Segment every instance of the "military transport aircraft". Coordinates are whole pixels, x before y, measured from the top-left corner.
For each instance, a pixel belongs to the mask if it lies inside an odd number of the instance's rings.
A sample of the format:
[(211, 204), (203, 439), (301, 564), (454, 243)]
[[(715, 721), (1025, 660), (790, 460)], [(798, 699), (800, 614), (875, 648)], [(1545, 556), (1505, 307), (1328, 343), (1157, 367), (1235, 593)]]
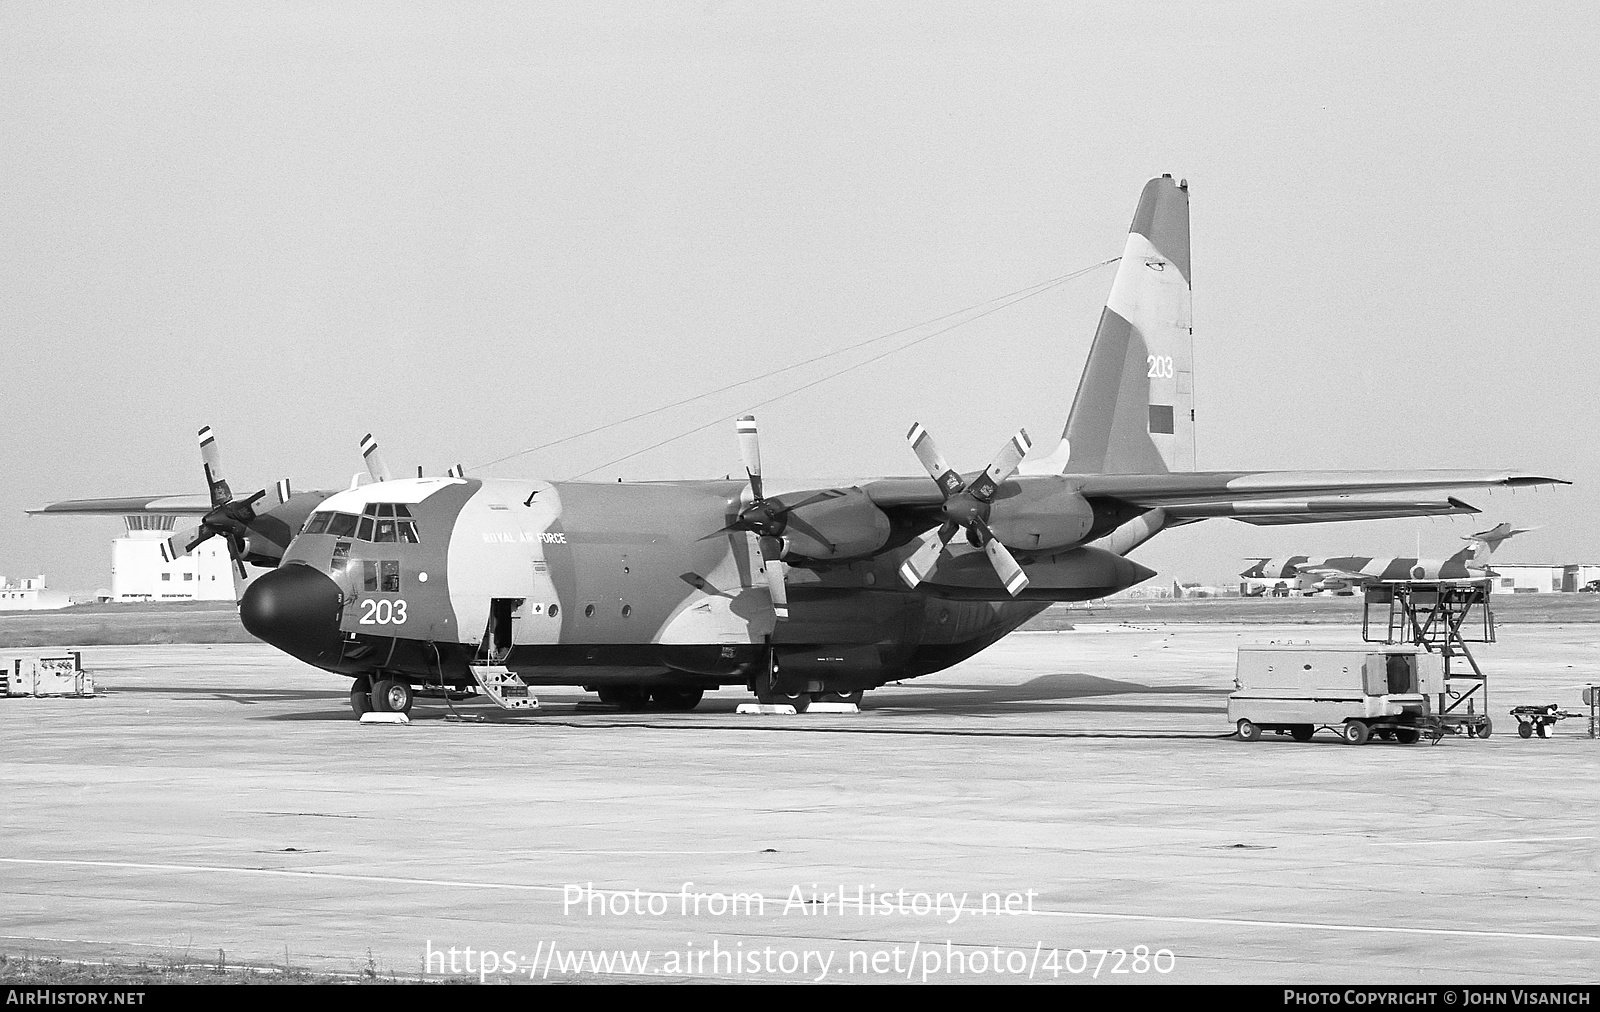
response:
[(1255, 564), (1239, 574), (1246, 579), (1293, 581), (1296, 589), (1308, 594), (1323, 591), (1354, 591), (1373, 584), (1414, 580), (1441, 581), (1460, 581), (1477, 580), (1494, 575), (1489, 566), (1489, 557), (1502, 542), (1533, 528), (1512, 528), (1508, 522), (1462, 539), (1470, 545), (1445, 560), (1396, 557), (1319, 557), (1295, 556), (1252, 560)]
[(747, 476), (737, 480), (594, 483), (470, 477), (391, 477), (370, 438), (362, 443), (373, 481), (336, 491), (294, 493), (281, 482), (276, 505), (262, 509), (265, 491), (234, 499), (207, 430), (201, 438), (209, 496), (57, 502), (40, 513), (191, 513), (201, 520), (167, 544), (173, 556), (217, 535), (241, 565), (273, 566), (243, 589), (239, 615), (251, 634), (310, 664), (351, 678), (354, 710), (406, 711), (416, 696), (482, 690), (503, 707), (533, 706), (529, 686), (578, 684), (623, 707), (693, 708), (707, 688), (745, 684), (764, 702), (853, 701), (875, 686), (944, 669), (978, 653), (1054, 602), (1102, 598), (1155, 575), (1127, 554), (1166, 528), (1219, 517), (1264, 525), (1454, 514), (1472, 509), (1436, 489), (1551, 484), (1557, 479), (1490, 470), (1195, 472), (1188, 185), (1163, 175), (1146, 183), (1063, 433), (1053, 451), (1030, 460), (1027, 432), (1015, 433), (981, 472), (960, 472), (943, 457), (927, 429), (913, 424), (906, 438), (927, 474), (781, 489), (764, 481), (755, 418), (738, 418), (735, 434)]

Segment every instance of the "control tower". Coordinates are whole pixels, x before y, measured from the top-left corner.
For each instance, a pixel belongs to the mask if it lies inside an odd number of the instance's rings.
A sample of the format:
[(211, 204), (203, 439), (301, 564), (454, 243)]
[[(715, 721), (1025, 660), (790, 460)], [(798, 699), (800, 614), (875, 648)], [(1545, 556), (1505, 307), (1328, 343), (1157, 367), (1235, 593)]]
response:
[(174, 532), (177, 516), (169, 514), (124, 515), (126, 533), (112, 542), (112, 600), (122, 601), (234, 600), (236, 591), (226, 543), (220, 538), (209, 539), (187, 556), (168, 563), (163, 561), (160, 546)]

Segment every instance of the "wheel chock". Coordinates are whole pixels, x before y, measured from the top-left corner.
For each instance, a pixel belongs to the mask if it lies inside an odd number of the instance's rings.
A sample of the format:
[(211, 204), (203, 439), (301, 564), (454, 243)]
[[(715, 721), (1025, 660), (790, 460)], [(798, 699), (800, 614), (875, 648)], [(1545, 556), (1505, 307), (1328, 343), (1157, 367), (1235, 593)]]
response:
[(359, 723), (365, 725), (379, 724), (384, 725), (405, 725), (410, 723), (409, 717), (404, 713), (370, 711), (361, 715)]
[(860, 712), (858, 705), (854, 703), (834, 702), (812, 702), (808, 708), (807, 713), (848, 714), (856, 714)]
[[(773, 704), (743, 703), (738, 705), (736, 713), (742, 715), (778, 715), (787, 716), (798, 715), (796, 708), (788, 704)], [(821, 702), (811, 702), (805, 712), (809, 714), (856, 714), (860, 712), (857, 704), (851, 703)]]

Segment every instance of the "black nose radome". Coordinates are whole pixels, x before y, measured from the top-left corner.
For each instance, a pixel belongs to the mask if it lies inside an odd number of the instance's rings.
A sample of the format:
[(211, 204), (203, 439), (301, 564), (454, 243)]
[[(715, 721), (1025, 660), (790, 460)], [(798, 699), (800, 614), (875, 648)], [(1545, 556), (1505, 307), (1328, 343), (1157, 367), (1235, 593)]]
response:
[(340, 589), (331, 578), (309, 565), (290, 564), (264, 574), (248, 587), (238, 606), (242, 623), (252, 635), (306, 662), (325, 666), (337, 662), (341, 647), (338, 620), (341, 598)]

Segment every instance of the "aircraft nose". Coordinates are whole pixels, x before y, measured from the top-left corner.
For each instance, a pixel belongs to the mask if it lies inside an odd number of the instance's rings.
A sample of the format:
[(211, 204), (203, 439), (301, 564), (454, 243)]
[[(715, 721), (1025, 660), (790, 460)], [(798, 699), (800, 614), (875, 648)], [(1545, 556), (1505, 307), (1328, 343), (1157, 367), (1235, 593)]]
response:
[(289, 564), (264, 574), (248, 587), (239, 603), (241, 622), (252, 635), (306, 662), (321, 665), (336, 663), (340, 655), (341, 644), (338, 621), (342, 595), (338, 585), (325, 574), (309, 565)]

